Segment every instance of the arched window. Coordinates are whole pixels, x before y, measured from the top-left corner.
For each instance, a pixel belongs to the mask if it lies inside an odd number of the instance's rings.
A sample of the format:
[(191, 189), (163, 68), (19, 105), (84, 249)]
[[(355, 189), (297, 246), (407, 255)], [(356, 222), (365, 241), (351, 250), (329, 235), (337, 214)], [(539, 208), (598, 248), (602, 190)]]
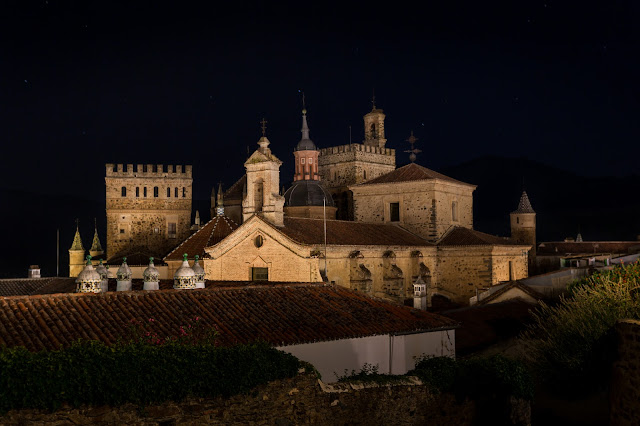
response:
[(137, 199), (140, 195), (139, 187), (136, 187), (136, 197)]
[(185, 198), (186, 196), (186, 189), (184, 186), (182, 189), (182, 197)]
[(261, 212), (263, 207), (263, 183), (262, 179), (259, 179), (255, 182), (254, 187), (254, 198), (255, 212)]
[(167, 198), (170, 198), (171, 196), (171, 190), (168, 186), (167, 188)]
[(175, 187), (174, 195), (177, 199), (179, 195), (178, 194), (178, 189), (179, 188)]
[(376, 128), (375, 123), (372, 123), (370, 127), (370, 132), (371, 138), (375, 138), (376, 136)]
[(154, 196), (156, 199), (159, 195), (159, 189), (156, 185), (156, 187), (154, 187)]
[(147, 195), (147, 187), (144, 187), (143, 190), (143, 197), (145, 197), (146, 199)]
[(124, 185), (121, 189), (121, 195), (122, 197), (126, 197), (127, 191), (126, 187)]
[(365, 169), (363, 172), (363, 179), (366, 179), (367, 178), (366, 171)]
[(458, 205), (457, 201), (453, 201), (451, 205), (451, 211), (452, 221), (458, 221)]

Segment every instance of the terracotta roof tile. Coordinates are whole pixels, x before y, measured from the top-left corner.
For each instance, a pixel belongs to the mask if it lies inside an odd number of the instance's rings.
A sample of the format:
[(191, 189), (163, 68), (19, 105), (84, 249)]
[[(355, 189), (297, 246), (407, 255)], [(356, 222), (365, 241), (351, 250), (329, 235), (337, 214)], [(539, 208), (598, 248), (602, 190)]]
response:
[[(327, 232), (327, 245), (395, 245), (424, 246), (433, 245), (421, 237), (395, 225), (333, 220), (326, 220)], [(324, 244), (324, 221), (320, 219), (296, 218), (284, 217), (284, 227), (276, 228), (291, 239), (302, 244)]]
[(62, 292), (75, 291), (75, 278), (61, 277), (48, 277), (46, 278), (30, 278), (8, 279), (0, 279), (0, 296), (15, 296), (20, 295), (43, 294), (57, 293)]
[(166, 290), (147, 292), (113, 292), (98, 294), (66, 294), (0, 297), (0, 345), (23, 346), (32, 351), (55, 348), (68, 345), (77, 338), (96, 339), (112, 344), (120, 337), (127, 337), (131, 319), (145, 321), (154, 317), (155, 323), (164, 333), (177, 335), (179, 327), (186, 324), (196, 316), (202, 317), (205, 324), (216, 325), (220, 332), (219, 341), (223, 346), (262, 340), (275, 345), (287, 345), (384, 334), (456, 328), (458, 323), (442, 316), (398, 305), (338, 286), (324, 285), (265, 285), (252, 287), (211, 287), (207, 289), (186, 291)]
[(480, 305), (488, 304), (491, 301), (496, 299), (500, 296), (506, 293), (510, 290), (514, 288), (520, 289), (524, 293), (537, 300), (541, 300), (544, 299), (544, 295), (534, 290), (530, 287), (524, 284), (519, 281), (511, 281), (503, 286), (492, 293), (481, 299), (477, 304)]
[(509, 238), (499, 237), (462, 227), (457, 226), (452, 228), (447, 232), (445, 234), (437, 244), (439, 246), (466, 246), (489, 245), (526, 245)]
[(231, 200), (243, 200), (243, 195), (244, 187), (246, 184), (246, 173), (237, 181), (230, 187), (224, 192), (224, 201)]
[(213, 246), (219, 242), (239, 227), (233, 220), (225, 216), (215, 216), (200, 229), (189, 237), (168, 254), (163, 261), (172, 260), (181, 261), (183, 253), (187, 253), (190, 259), (194, 259), (195, 255), (199, 255), (202, 259), (205, 255), (205, 247)]
[(464, 185), (476, 187), (475, 186), (449, 177), (414, 163), (410, 163), (393, 171), (363, 183), (360, 185), (369, 185), (376, 184), (415, 181), (437, 179)]

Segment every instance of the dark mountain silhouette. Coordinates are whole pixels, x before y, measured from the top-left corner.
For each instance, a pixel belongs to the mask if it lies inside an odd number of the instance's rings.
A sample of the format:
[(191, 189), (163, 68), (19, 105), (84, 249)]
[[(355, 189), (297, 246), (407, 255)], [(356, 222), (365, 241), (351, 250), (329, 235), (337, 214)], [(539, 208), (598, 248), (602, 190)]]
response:
[(454, 178), (477, 185), (474, 195), (474, 226), (477, 230), (503, 236), (509, 236), (509, 213), (516, 209), (522, 190), (526, 190), (537, 215), (537, 241), (554, 241), (576, 236), (579, 231), (585, 240), (635, 240), (640, 231), (640, 199), (636, 195), (640, 190), (640, 176), (636, 175), (625, 177), (584, 177), (523, 158), (484, 157), (438, 171)]

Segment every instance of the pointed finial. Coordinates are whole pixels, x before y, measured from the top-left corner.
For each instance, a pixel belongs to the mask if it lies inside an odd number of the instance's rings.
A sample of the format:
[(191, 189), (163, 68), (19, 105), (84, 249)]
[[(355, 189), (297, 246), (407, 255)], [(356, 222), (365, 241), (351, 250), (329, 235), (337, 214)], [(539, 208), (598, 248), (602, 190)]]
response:
[(260, 123), (261, 123), (262, 135), (264, 137), (266, 137), (266, 128), (267, 120), (263, 117)]
[(305, 95), (303, 91), (302, 93), (302, 103), (303, 107), (302, 112), (304, 114), (306, 114), (306, 108), (305, 99)]
[(126, 264), (126, 259), (128, 258), (124, 257), (123, 258), (123, 264)]
[(414, 147), (415, 142), (419, 139), (414, 136), (413, 130), (412, 129), (410, 136), (406, 141), (410, 143), (410, 145), (411, 149), (404, 152), (409, 153), (411, 153), (409, 157), (411, 162), (415, 162), (416, 158), (416, 154), (417, 154), (423, 151)]
[(149, 260), (150, 264), (153, 264), (154, 262), (154, 257), (150, 257)]
[(187, 261), (188, 257), (188, 255), (189, 254), (185, 253), (183, 255), (183, 261)]
[(86, 262), (87, 267), (89, 265), (91, 265), (91, 260), (92, 256), (91, 255), (87, 255), (86, 257), (87, 263)]
[(216, 203), (218, 208), (222, 208), (224, 206), (223, 197), (222, 182), (219, 182), (218, 190), (217, 195)]

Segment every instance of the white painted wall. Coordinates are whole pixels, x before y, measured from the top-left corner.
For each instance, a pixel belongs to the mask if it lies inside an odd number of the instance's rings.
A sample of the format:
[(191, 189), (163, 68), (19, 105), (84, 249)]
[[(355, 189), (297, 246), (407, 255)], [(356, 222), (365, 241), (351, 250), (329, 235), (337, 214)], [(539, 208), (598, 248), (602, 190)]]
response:
[(455, 330), (450, 330), (403, 335), (382, 335), (303, 344), (278, 347), (277, 349), (290, 353), (302, 360), (311, 363), (321, 373), (323, 381), (328, 382), (337, 381), (337, 375), (341, 376), (354, 370), (360, 371), (365, 363), (378, 366), (378, 372), (384, 374), (404, 374), (415, 366), (415, 359), (424, 355), (455, 357)]

